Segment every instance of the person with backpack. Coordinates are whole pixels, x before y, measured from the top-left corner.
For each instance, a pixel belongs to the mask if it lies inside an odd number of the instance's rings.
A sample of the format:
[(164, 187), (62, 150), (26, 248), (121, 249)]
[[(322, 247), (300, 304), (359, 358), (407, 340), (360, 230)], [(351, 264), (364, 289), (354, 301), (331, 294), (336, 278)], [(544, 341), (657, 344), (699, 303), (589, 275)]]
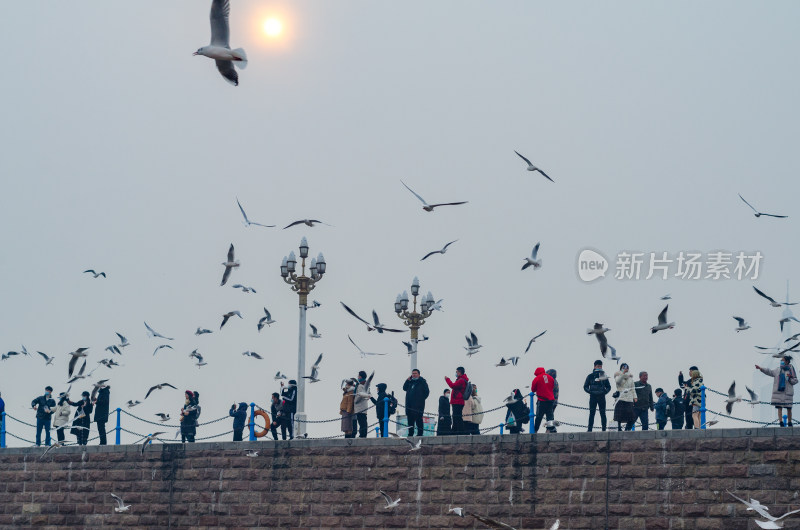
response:
[(452, 434), (456, 435), (465, 434), (465, 428), (463, 422), (463, 411), (466, 399), (471, 395), (471, 385), (468, 385), (469, 379), (465, 373), (465, 368), (458, 366), (455, 373), (456, 380), (451, 382), (450, 378), (445, 376), (445, 380), (447, 384), (452, 390), (450, 401), (452, 408)]
[(422, 436), (424, 432), (423, 418), (426, 398), (429, 396), (429, 388), (426, 380), (422, 378), (418, 369), (414, 369), (403, 385), (403, 389), (406, 393), (405, 403), (408, 428), (408, 436), (414, 436), (416, 427), (417, 436)]
[(680, 389), (675, 389), (672, 400), (671, 401), (672, 405), (670, 413), (667, 414), (670, 419), (673, 430), (679, 430), (683, 428), (686, 409), (686, 405)]
[(529, 423), (530, 419), (530, 408), (525, 404), (524, 399), (519, 389), (512, 390), (513, 402), (506, 403), (507, 411), (505, 418), (505, 423), (510, 434), (518, 434), (522, 432), (523, 425)]
[(589, 411), (588, 432), (592, 432), (596, 410), (599, 410), (602, 431), (606, 431), (607, 426), (606, 405), (606, 400), (605, 396), (611, 391), (611, 385), (609, 379), (603, 370), (603, 365), (602, 360), (597, 359), (594, 363), (593, 371), (586, 377), (583, 389), (589, 396)]
[(672, 402), (662, 388), (658, 387), (655, 391), (657, 399), (656, 403), (654, 404), (655, 418), (657, 426), (657, 430), (664, 430), (668, 418), (669, 418), (672, 411)]
[(370, 398), (371, 402), (375, 405), (377, 419), (381, 437), (388, 436), (385, 432), (385, 424), (387, 404), (384, 399), (388, 398), (388, 415), (390, 417), (396, 413), (397, 402), (393, 392), (390, 396), (386, 391), (388, 386), (384, 383), (378, 383), (376, 386), (378, 393), (376, 398)]

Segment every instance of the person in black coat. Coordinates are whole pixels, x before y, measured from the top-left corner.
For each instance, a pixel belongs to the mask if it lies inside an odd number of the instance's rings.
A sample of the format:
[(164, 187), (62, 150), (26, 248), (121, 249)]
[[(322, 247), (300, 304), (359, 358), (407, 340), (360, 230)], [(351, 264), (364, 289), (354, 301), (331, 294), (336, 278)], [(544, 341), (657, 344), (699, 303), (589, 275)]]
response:
[(426, 399), (429, 395), (429, 388), (425, 379), (421, 377), (419, 369), (413, 369), (410, 377), (403, 384), (403, 389), (406, 393), (405, 403), (408, 427), (408, 436), (414, 436), (416, 427), (417, 436), (423, 436), (424, 430), (423, 417)]
[(450, 397), (451, 390), (445, 389), (442, 396), (439, 397), (438, 409), (437, 436), (443, 436), (451, 434), (451, 420)]
[(199, 393), (188, 390), (185, 393), (185, 403), (180, 412), (181, 416), (180, 427), (182, 443), (194, 443), (196, 433), (197, 419), (199, 412)]
[(94, 410), (94, 421), (97, 425), (99, 437), (99, 445), (107, 445), (106, 428), (107, 421), (108, 423), (110, 395), (110, 386), (102, 386), (99, 390), (95, 400), (93, 400)]
[[(384, 437), (384, 424), (386, 404), (384, 400), (386, 398), (394, 399), (393, 394), (391, 397), (386, 391), (388, 386), (384, 383), (380, 383), (376, 385), (378, 393), (376, 398), (370, 398), (371, 402), (375, 405), (376, 414), (378, 422), (380, 437)], [(391, 402), (389, 405), (389, 415), (393, 414)]]
[[(277, 429), (281, 424), (282, 408), (282, 404), (279, 393), (274, 392), (271, 397), (272, 399), (270, 409), (271, 422), (270, 429), (273, 439), (277, 441), (278, 439), (278, 434)], [(285, 431), (283, 434), (283, 439), (286, 440)]]
[(52, 397), (52, 386), (46, 386), (44, 395), (38, 397), (32, 400), (31, 406), (36, 412), (36, 445), (41, 446), (41, 432), (44, 428), (46, 436), (45, 445), (51, 446), (51, 438), (50, 431), (52, 414), (56, 405), (55, 401)]
[(90, 395), (88, 391), (83, 391), (82, 398), (77, 404), (77, 409), (72, 424), (70, 432), (76, 436), (78, 445), (84, 446), (87, 444), (91, 422), (91, 414), (93, 410), (93, 406), (90, 399)]
[(606, 400), (605, 396), (611, 391), (611, 385), (609, 379), (604, 373), (602, 360), (597, 359), (594, 363), (594, 370), (586, 377), (583, 389), (590, 396), (589, 401), (589, 413), (588, 432), (592, 432), (595, 415), (595, 410), (598, 409), (600, 415), (602, 430), (605, 431), (607, 427), (606, 404)]
[(243, 429), (244, 431), (247, 415), (247, 405), (245, 402), (241, 402), (237, 405), (233, 404), (229, 412), (229, 416), (233, 417), (233, 441), (243, 441)]
[(686, 409), (686, 403), (682, 396), (681, 389), (675, 389), (672, 401), (672, 413), (670, 417), (672, 428), (673, 430), (677, 429), (679, 430), (683, 428)]
[(287, 387), (281, 390), (282, 405), (281, 424), (281, 431), (283, 439), (286, 439), (286, 431), (288, 430), (289, 440), (294, 438), (293, 434), (294, 422), (297, 404), (297, 388), (295, 380), (289, 380)]
[(505, 421), (508, 426), (508, 432), (512, 434), (518, 434), (522, 432), (522, 426), (530, 421), (530, 411), (523, 401), (523, 397), (519, 389), (514, 389), (513, 393), (515, 401), (512, 403), (506, 403), (507, 411)]

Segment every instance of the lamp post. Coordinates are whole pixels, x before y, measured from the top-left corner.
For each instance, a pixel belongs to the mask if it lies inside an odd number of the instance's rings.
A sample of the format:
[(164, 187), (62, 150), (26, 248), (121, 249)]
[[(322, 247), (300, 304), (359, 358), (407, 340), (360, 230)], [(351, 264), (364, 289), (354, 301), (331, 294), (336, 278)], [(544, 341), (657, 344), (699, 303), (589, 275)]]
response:
[(433, 310), (428, 308), (433, 307), (435, 302), (431, 291), (421, 297), (420, 304), (420, 312), (417, 312), (417, 298), (419, 294), (420, 285), (417, 277), (414, 277), (411, 287), (411, 293), (413, 297), (413, 309), (409, 312), (409, 297), (406, 291), (398, 295), (395, 301), (394, 308), (397, 315), (411, 331), (411, 340), (413, 347), (413, 351), (410, 356), (411, 360), (411, 370), (417, 369), (417, 358), (418, 336), (419, 329), (432, 314)]
[(305, 275), (305, 268), (309, 250), (306, 238), (303, 236), (299, 248), (299, 253), (301, 260), (301, 270), (299, 275), (295, 274), (297, 260), (293, 251), (288, 256), (283, 258), (280, 268), (281, 275), (284, 280), (299, 296), (299, 332), (298, 355), (297, 396), (295, 418), (298, 422), (295, 436), (306, 433), (305, 422), (306, 416), (304, 411), (305, 399), (305, 381), (303, 377), (305, 372), (306, 321), (307, 301), (309, 292), (313, 290), (317, 282), (322, 278), (326, 271), (326, 262), (321, 252), (316, 259), (311, 258), (309, 270), (310, 276)]

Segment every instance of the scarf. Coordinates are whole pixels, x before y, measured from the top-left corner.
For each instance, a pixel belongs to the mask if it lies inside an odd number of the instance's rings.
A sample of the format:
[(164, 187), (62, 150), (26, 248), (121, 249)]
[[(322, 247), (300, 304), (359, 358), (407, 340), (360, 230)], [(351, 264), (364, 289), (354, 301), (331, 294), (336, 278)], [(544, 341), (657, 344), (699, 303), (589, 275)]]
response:
[(782, 366), (779, 374), (779, 378), (778, 391), (781, 392), (785, 391), (786, 387), (786, 373), (791, 369), (789, 365), (785, 366)]

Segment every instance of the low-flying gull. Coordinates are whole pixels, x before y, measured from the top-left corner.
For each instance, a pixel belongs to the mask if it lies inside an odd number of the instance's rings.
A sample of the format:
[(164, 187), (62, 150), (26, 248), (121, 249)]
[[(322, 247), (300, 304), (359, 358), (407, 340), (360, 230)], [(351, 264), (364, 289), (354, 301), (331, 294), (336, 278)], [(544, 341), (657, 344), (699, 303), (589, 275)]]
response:
[(538, 241), (537, 244), (533, 247), (531, 255), (529, 258), (524, 258), (524, 263), (521, 270), (524, 270), (532, 266), (534, 270), (536, 270), (541, 267), (542, 262), (541, 258), (537, 260), (537, 256), (540, 245)]
[(497, 520), (470, 512), (469, 515), (471, 516), (488, 527), (494, 529), (515, 530), (514, 527)]
[(236, 310), (223, 314), (223, 319), (220, 326), (220, 330), (222, 328), (232, 316), (237, 316), (241, 319), (243, 318), (240, 312)]
[(264, 358), (257, 353), (252, 351), (246, 351), (241, 354), (244, 356), (246, 356), (260, 360)]
[(420, 450), (422, 446), (422, 439), (421, 435), (419, 439), (416, 443), (409, 439), (401, 436), (395, 433), (390, 433), (391, 436), (403, 440), (411, 446), (409, 452), (413, 451)]
[(660, 313), (658, 317), (658, 325), (651, 327), (651, 333), (655, 333), (661, 330), (672, 329), (676, 326), (674, 322), (667, 322), (668, 303)]
[(783, 318), (779, 321), (781, 332), (783, 331), (784, 324), (790, 321), (792, 321), (800, 323), (800, 320), (793, 316), (789, 316), (791, 317), (787, 317)]
[(67, 354), (72, 356), (69, 362), (68, 369), (68, 377), (72, 377), (77, 362), (80, 357), (86, 357), (89, 348), (82, 347), (74, 351)]
[(752, 390), (749, 387), (745, 386), (746, 390), (748, 393), (750, 397), (750, 402), (751, 406), (753, 406), (760, 403), (758, 395)]
[(402, 344), (406, 346), (407, 350), (407, 353), (410, 355), (417, 352), (417, 350), (415, 346), (411, 342), (403, 341), (402, 340)]
[(265, 325), (269, 326), (277, 321), (272, 319), (270, 312), (269, 312), (265, 306), (264, 309), (265, 316), (260, 319), (259, 320), (257, 325), (258, 331), (261, 331)]
[(443, 309), (441, 304), (444, 300), (445, 299), (440, 299), (428, 305), (428, 311), (442, 311), (443, 313)]
[(321, 303), (316, 300), (313, 300), (311, 305), (306, 309), (309, 309), (316, 308), (321, 306)]
[(141, 402), (137, 400), (136, 401), (130, 400), (127, 403), (127, 407), (130, 408), (131, 408), (139, 404), (141, 404)]
[(789, 216), (783, 215), (779, 215), (764, 213), (759, 211), (755, 208), (739, 194), (738, 194), (741, 200), (751, 208), (754, 212), (756, 218), (763, 216), (778, 218), (786, 218)]
[(470, 331), (470, 335), (465, 336), (467, 344), (463, 349), (467, 350), (467, 355), (470, 356), (476, 353), (479, 349), (483, 347), (483, 346), (479, 344), (478, 338), (474, 332)]
[(246, 456), (249, 457), (253, 458), (258, 457), (258, 451), (247, 450), (246, 452)]
[(449, 508), (448, 510), (448, 514), (453, 513), (456, 515), (460, 517), (464, 517), (467, 512), (461, 507), (457, 507), (453, 508)]
[(39, 351), (36, 352), (43, 357), (46, 363), (46, 366), (52, 364), (53, 360), (54, 362), (55, 357), (49, 356), (43, 352)]
[(214, 332), (211, 330), (198, 327), (195, 333), (193, 333), (197, 336), (199, 336), (205, 334), (210, 334)]
[(114, 333), (117, 335), (120, 340), (120, 344), (117, 344), (118, 348), (124, 348), (130, 345), (130, 343), (126, 337), (117, 332)]
[(252, 293), (257, 294), (257, 292), (253, 287), (245, 286), (241, 284), (234, 284), (231, 288), (237, 289), (241, 289), (243, 293)]
[(114, 511), (117, 513), (127, 512), (132, 505), (125, 505), (123, 499), (113, 493), (109, 494), (115, 499), (117, 503), (117, 507), (114, 508)]
[(244, 49), (240, 48), (231, 50), (229, 41), (230, 35), (229, 22), (230, 4), (229, 0), (212, 0), (210, 14), (211, 40), (209, 46), (203, 46), (193, 53), (194, 56), (201, 55), (214, 59), (219, 72), (227, 82), (235, 86), (239, 84), (238, 76), (234, 64), (241, 69), (247, 68), (247, 57)]
[(159, 390), (168, 387), (173, 389), (177, 389), (178, 388), (168, 383), (162, 383), (151, 387), (148, 391), (145, 396), (145, 400), (154, 390)]
[(86, 366), (87, 361), (85, 359), (78, 373), (71, 376), (71, 378), (66, 382), (71, 383), (81, 379), (86, 379), (92, 375), (96, 368), (91, 370), (88, 374), (84, 374)]
[(784, 303), (780, 303), (776, 302), (773, 298), (767, 295), (762, 291), (757, 288), (758, 287), (753, 286), (753, 288), (757, 294), (769, 301), (772, 307), (780, 307), (783, 305), (797, 305), (799, 302), (791, 303), (788, 302)]
[(227, 256), (226, 262), (221, 263), (225, 268), (221, 282), (221, 286), (225, 285), (230, 275), (233, 268), (240, 267), (240, 263), (235, 260), (235, 253), (234, 246), (235, 245), (231, 244), (228, 251)]
[(51, 445), (47, 447), (39, 459), (43, 459), (51, 450), (60, 448), (68, 444), (64, 443), (66, 442), (56, 441), (51, 444)]
[(83, 271), (85, 273), (89, 273), (93, 275), (93, 278), (97, 278), (101, 276), (105, 278), (107, 277), (105, 272), (96, 272), (94, 271), (96, 270), (91, 269)]
[(500, 362), (495, 365), (497, 367), (502, 367), (510, 365), (516, 366), (519, 359), (519, 357), (510, 357), (507, 361), (505, 358), (501, 358)]
[(157, 332), (146, 323), (146, 320), (144, 323), (148, 333), (148, 336), (155, 338), (161, 338), (165, 340), (174, 340), (174, 338), (172, 338), (166, 337)]
[(382, 490), (378, 490), (386, 502), (387, 505), (383, 509), (392, 509), (399, 505), (401, 499), (399, 498), (395, 500), (393, 499), (386, 493)]
[(105, 351), (108, 351), (113, 354), (120, 354), (121, 356), (121, 351), (117, 345), (110, 345), (105, 348)]
[(275, 374), (274, 379), (274, 380), (278, 381), (279, 380), (283, 380), (287, 379), (287, 376), (279, 371)]
[(313, 324), (309, 324), (310, 328), (311, 328), (311, 332), (308, 336), (313, 339), (321, 338), (321, 334), (318, 332), (318, 328), (314, 325)]
[(303, 220), (298, 220), (291, 223), (283, 228), (286, 229), (298, 225), (303, 224), (309, 227), (314, 227), (315, 224), (322, 224), (328, 226), (333, 226), (329, 224), (315, 219), (301, 219)]
[(165, 422), (169, 420), (170, 419), (170, 415), (165, 413), (156, 413), (155, 416), (159, 417), (161, 422)]
[(665, 300), (663, 301), (669, 300), (673, 299), (672, 298), (670, 294), (663, 295), (665, 296), (660, 297), (660, 300)]
[(321, 353), (314, 364), (311, 369), (311, 376), (303, 376), (304, 379), (309, 379), (311, 384), (320, 381), (318, 377), (319, 373), (319, 366), (322, 360), (323, 354)]
[(753, 499), (748, 502), (728, 492), (733, 497), (747, 506), (748, 511), (752, 510), (756, 512), (767, 521), (754, 520), (759, 527), (768, 530), (784, 528), (782, 519), (797, 513), (800, 513), (800, 509), (787, 512), (778, 518), (768, 513), (768, 508), (759, 502)]
[(358, 315), (347, 305), (340, 301), (340, 303), (349, 314), (366, 325), (367, 327), (367, 331), (373, 331), (375, 328), (368, 322), (364, 319)]
[(352, 338), (348, 334), (348, 338), (353, 345), (357, 348), (363, 358), (369, 355), (370, 356), (374, 356), (387, 355), (387, 353), (385, 353), (367, 352), (363, 350), (354, 342)]
[(458, 241), (459, 240), (454, 240), (449, 242), (445, 245), (440, 250), (432, 251), (425, 255), (420, 261), (423, 261), (432, 255), (436, 254), (440, 254), (444, 255), (450, 245)]
[(373, 308), (372, 313), (373, 321), (374, 323), (373, 328), (378, 331), (379, 334), (381, 334), (385, 331), (390, 332), (401, 333), (404, 331), (397, 329), (389, 328), (382, 324), (375, 310)]
[(543, 171), (539, 168), (532, 164), (529, 159), (524, 156), (515, 150), (514, 152), (523, 160), (527, 163), (528, 167), (526, 169), (529, 171), (537, 171), (546, 178), (552, 182), (554, 182), (552, 178), (551, 178)]
[(526, 348), (525, 353), (528, 353), (529, 349), (530, 349), (532, 344), (536, 341), (537, 338), (539, 338), (544, 335), (547, 331), (548, 330), (546, 330), (531, 338)]
[(401, 180), (401, 183), (416, 197), (423, 203), (423, 209), (427, 212), (433, 212), (436, 207), (452, 205), (459, 205), (466, 204), (468, 201), (451, 202), (445, 203), (428, 204), (420, 195), (415, 192)]
[(718, 415), (715, 415), (714, 418), (710, 419), (701, 425), (701, 428), (715, 425), (719, 422)]
[(738, 332), (750, 329), (750, 325), (746, 322), (744, 318), (733, 316), (733, 318), (738, 322), (738, 326), (734, 329)]
[(256, 225), (256, 226), (267, 227), (275, 227), (275, 225), (267, 225), (255, 222), (250, 221), (245, 212), (238, 198), (236, 198), (237, 203), (244, 219), (244, 222), (245, 226)]
[(156, 347), (153, 353), (153, 356), (155, 356), (158, 351), (163, 348), (175, 349), (170, 345), (168, 344), (164, 344)]
[(729, 416), (732, 411), (733, 403), (742, 401), (742, 397), (736, 395), (735, 388), (735, 380), (729, 388), (728, 395), (725, 401), (726, 403), (726, 411)]
[(165, 432), (155, 432), (144, 437), (141, 448), (141, 454), (143, 455), (147, 446), (161, 434), (165, 434)]
[(599, 323), (595, 323), (592, 329), (587, 329), (587, 334), (594, 334), (597, 338), (602, 356), (605, 358), (608, 346), (607, 340), (605, 334), (606, 332), (610, 331), (610, 328), (606, 328), (603, 324)]
[(114, 367), (115, 366), (119, 366), (121, 365), (112, 359), (103, 359), (99, 361), (98, 362), (98, 363), (103, 365), (110, 369)]

